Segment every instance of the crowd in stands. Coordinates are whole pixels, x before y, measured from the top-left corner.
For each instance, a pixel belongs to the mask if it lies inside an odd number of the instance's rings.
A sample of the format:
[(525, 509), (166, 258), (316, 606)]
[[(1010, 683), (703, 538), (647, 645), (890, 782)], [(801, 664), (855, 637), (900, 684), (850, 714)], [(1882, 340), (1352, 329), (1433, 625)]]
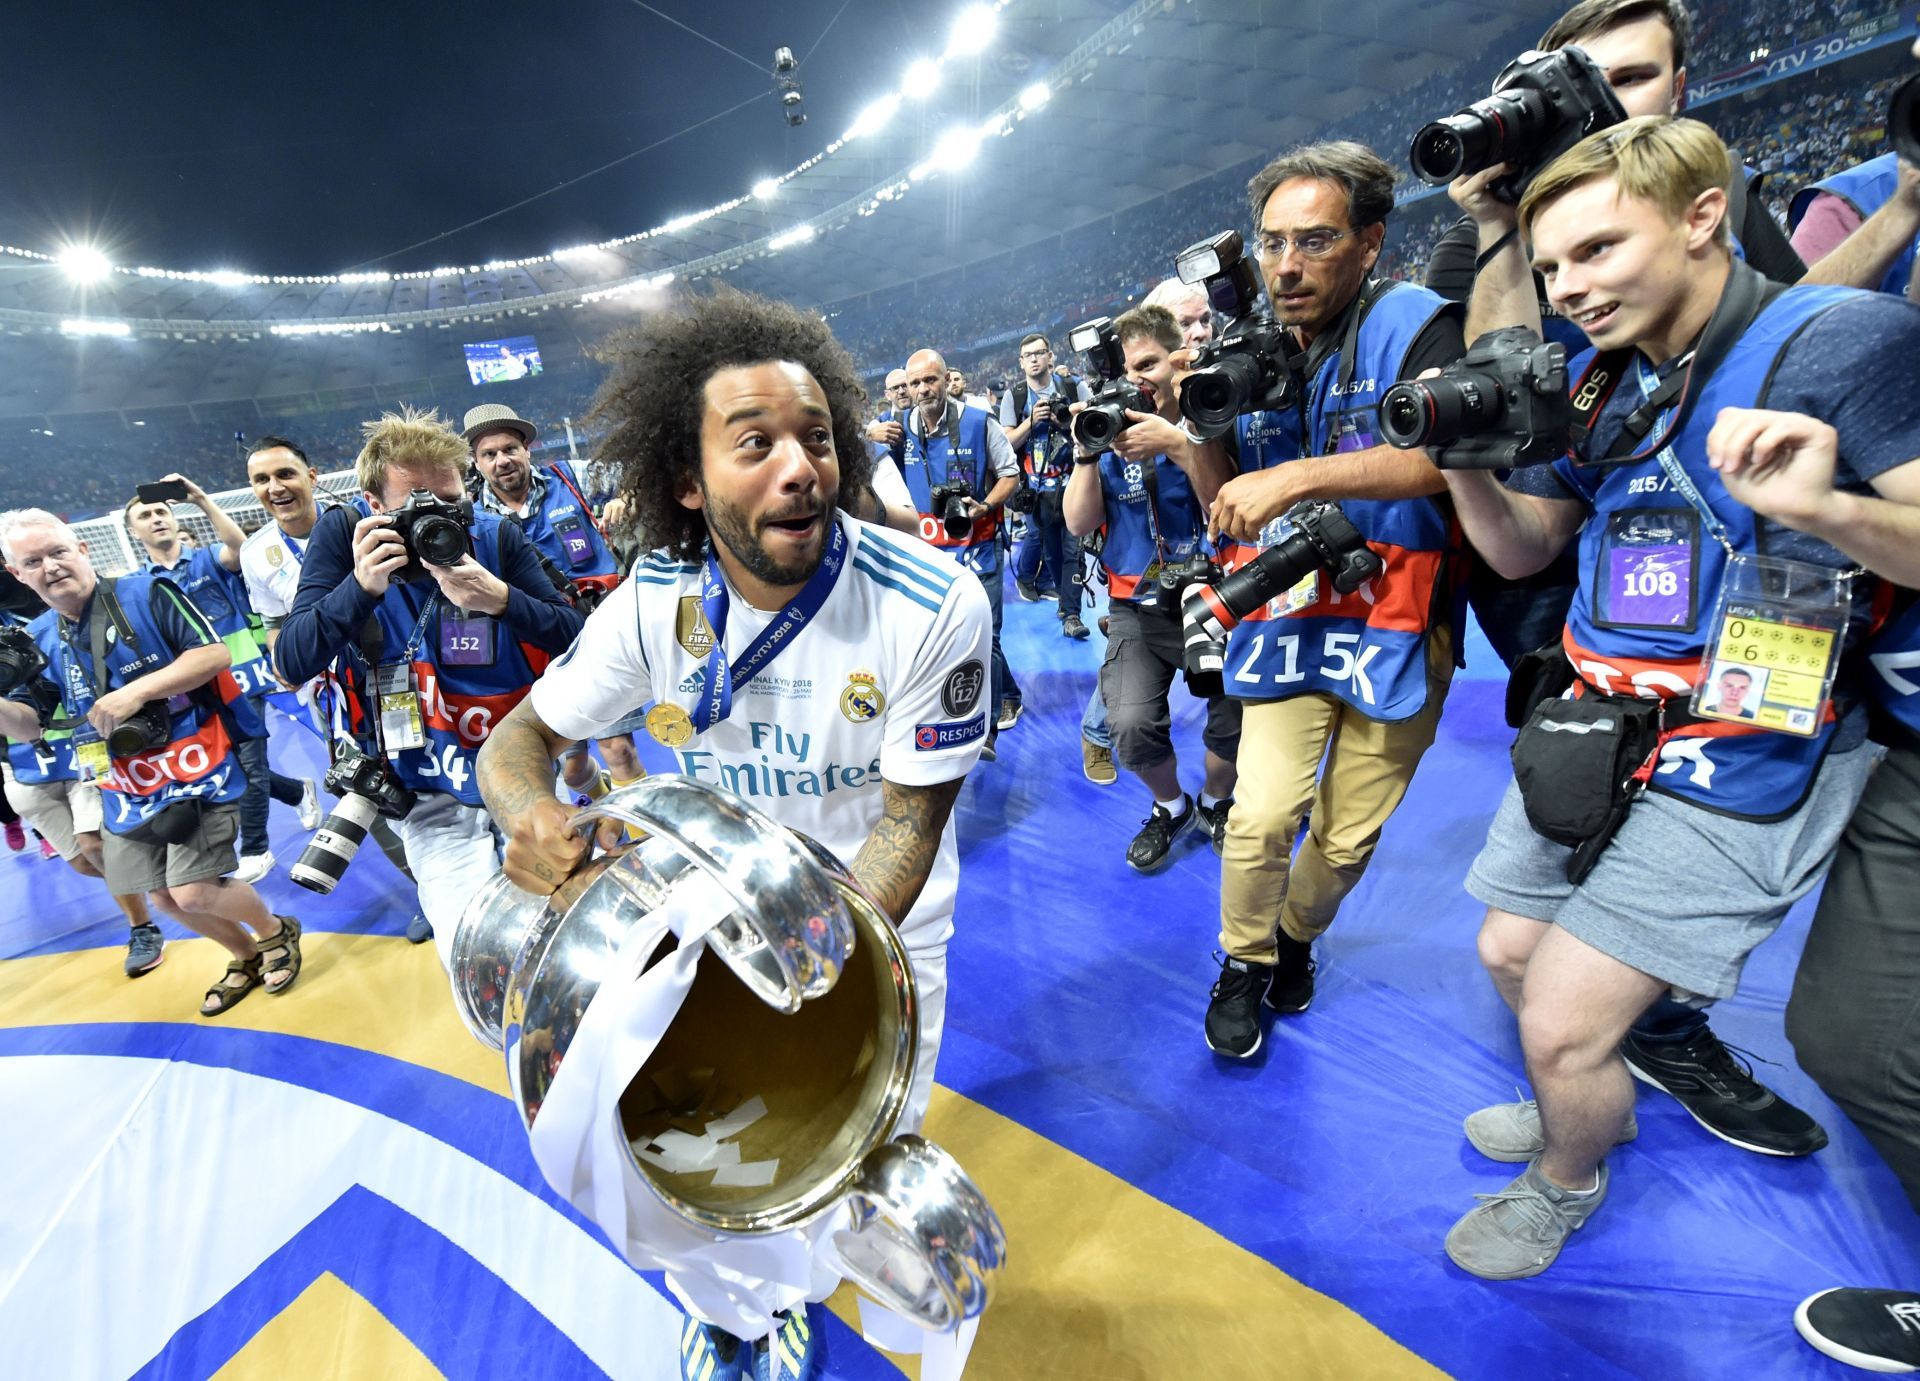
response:
[(1746, 0), (1704, 0), (1694, 5), (1696, 24), (1694, 52), (1688, 67), (1697, 82), (1743, 66), (1766, 52), (1776, 52), (1844, 30), (1851, 24), (1884, 14), (1889, 7), (1880, 0), (1779, 0), (1761, 7)]
[[(1016, 376), (1016, 341), (1029, 329), (1055, 329), (1123, 309), (1170, 272), (1172, 251), (1216, 229), (1247, 226), (1245, 184), (1264, 154), (1128, 210), (1012, 252), (826, 307), (821, 310), (870, 378), (898, 365), (917, 344), (939, 341), (949, 361), (975, 383)], [(81, 517), (116, 507), (136, 482), (176, 469), (196, 474), (211, 491), (245, 483), (234, 431), (296, 435), (325, 470), (350, 465), (359, 447), (359, 425), (388, 405), (369, 394), (365, 402), (281, 416), (268, 405), (239, 404), (235, 418), (215, 420), (203, 406), (192, 417), (141, 425), (120, 414), (50, 420), (18, 439), (13, 454), (46, 478), (48, 506)], [(1800, 186), (1879, 152), (1896, 57), (1840, 63), (1717, 103), (1702, 112), (1752, 167), (1771, 175), (1765, 193), (1777, 217)], [(1509, 55), (1538, 37), (1528, 25), (1491, 44), (1489, 56), (1443, 71), (1328, 128), (1325, 136), (1358, 139), (1397, 161), (1418, 125), (1478, 98)], [(1695, 73), (1713, 74), (1747, 61), (1748, 46), (1784, 47), (1884, 13), (1884, 7), (1850, 0), (1792, 0), (1782, 21), (1778, 4), (1766, 7), (1765, 25), (1736, 0), (1711, 0), (1702, 6)], [(533, 417), (583, 416), (601, 374), (586, 360), (561, 361), (540, 377), (470, 390), (463, 380), (436, 381), (431, 402), (497, 393)], [(1418, 280), (1435, 241), (1457, 214), (1444, 194), (1409, 175), (1398, 189), (1402, 204), (1389, 229), (1381, 273)]]

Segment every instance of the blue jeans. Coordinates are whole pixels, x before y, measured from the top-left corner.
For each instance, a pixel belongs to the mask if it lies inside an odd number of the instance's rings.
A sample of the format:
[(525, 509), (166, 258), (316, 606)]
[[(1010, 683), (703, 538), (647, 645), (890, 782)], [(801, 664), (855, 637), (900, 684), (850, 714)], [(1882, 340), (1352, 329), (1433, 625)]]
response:
[(1108, 722), (1107, 707), (1097, 678), (1084, 712), (1081, 726), (1082, 738), (1098, 747), (1111, 749), (1111, 734)]
[(1057, 589), (1060, 618), (1079, 614), (1081, 606), (1081, 589), (1077, 579), (1081, 570), (1079, 539), (1068, 532), (1061, 513), (1060, 495), (1056, 490), (1038, 494), (1038, 507), (1025, 518), (1029, 535), (1015, 552), (1015, 575), (1018, 580), (1046, 587), (1049, 582)]
[(295, 807), (302, 799), (302, 784), (271, 771), (268, 762), (268, 739), (263, 738), (236, 740), (234, 750), (246, 779), (246, 788), (239, 802), (241, 830), (241, 854), (265, 853), (270, 847), (267, 827), (270, 799)]

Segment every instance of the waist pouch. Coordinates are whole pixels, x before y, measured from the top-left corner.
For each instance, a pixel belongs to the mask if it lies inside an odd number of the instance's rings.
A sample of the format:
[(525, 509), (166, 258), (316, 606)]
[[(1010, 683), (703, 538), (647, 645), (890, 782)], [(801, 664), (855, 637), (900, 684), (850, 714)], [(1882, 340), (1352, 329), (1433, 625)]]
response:
[(1530, 825), (1541, 837), (1575, 850), (1567, 865), (1568, 881), (1577, 885), (1589, 873), (1625, 818), (1637, 791), (1633, 776), (1657, 747), (1661, 726), (1661, 707), (1657, 702), (1625, 697), (1609, 697), (1590, 692), (1578, 700), (1544, 699), (1534, 706), (1510, 751), (1517, 784)]
[(1505, 717), (1509, 727), (1518, 729), (1526, 724), (1535, 708), (1544, 701), (1564, 694), (1576, 678), (1574, 670), (1560, 642), (1556, 640), (1544, 647), (1517, 657), (1510, 671), (1505, 700)]

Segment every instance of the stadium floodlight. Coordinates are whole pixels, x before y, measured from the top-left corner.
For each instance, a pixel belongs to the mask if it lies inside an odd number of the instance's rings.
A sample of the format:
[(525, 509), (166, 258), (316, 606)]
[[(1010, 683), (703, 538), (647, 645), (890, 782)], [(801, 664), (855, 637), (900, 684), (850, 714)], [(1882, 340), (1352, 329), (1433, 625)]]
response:
[(992, 6), (985, 4), (974, 4), (961, 12), (951, 28), (946, 54), (949, 58), (971, 56), (984, 50), (991, 42), (997, 28), (997, 14)]
[(780, 179), (769, 177), (758, 181), (752, 186), (751, 193), (757, 200), (770, 200), (778, 194), (781, 186)]
[(844, 137), (845, 141), (876, 134), (885, 128), (899, 108), (902, 98), (900, 94), (896, 93), (875, 101), (864, 108)]
[(646, 283), (647, 287), (654, 290), (662, 289), (672, 284), (677, 277), (673, 271), (664, 271), (648, 279)]
[(982, 135), (981, 128), (958, 127), (948, 130), (937, 142), (928, 160), (938, 168), (949, 171), (965, 167), (977, 154)]
[(815, 228), (810, 224), (802, 224), (771, 238), (768, 243), (769, 250), (778, 251), (811, 240), (815, 234)]
[(219, 270), (210, 272), (204, 275), (205, 281), (221, 287), (236, 287), (245, 285), (249, 280), (248, 275), (234, 270)]
[(1034, 83), (1022, 90), (1019, 96), (1019, 107), (1023, 112), (1030, 113), (1039, 109), (1050, 100), (1051, 90), (1045, 81)]
[(131, 336), (131, 327), (127, 322), (98, 319), (77, 318), (62, 320), (60, 328), (62, 334), (74, 336), (93, 336), (126, 337)]
[(57, 256), (57, 262), (69, 279), (78, 284), (89, 284), (100, 281), (110, 275), (114, 266), (105, 254), (94, 246), (77, 244), (68, 247)]
[(943, 75), (941, 65), (933, 60), (925, 57), (916, 60), (906, 69), (903, 86), (903, 94), (915, 100), (925, 99), (939, 87)]

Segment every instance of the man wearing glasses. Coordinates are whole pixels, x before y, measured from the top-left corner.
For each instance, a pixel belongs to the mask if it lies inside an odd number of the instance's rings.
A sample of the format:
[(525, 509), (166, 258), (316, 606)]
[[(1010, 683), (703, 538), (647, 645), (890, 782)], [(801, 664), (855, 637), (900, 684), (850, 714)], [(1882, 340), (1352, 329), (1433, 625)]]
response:
[[(1250, 1058), (1262, 1042), (1260, 1006), (1286, 1015), (1307, 1010), (1315, 984), (1311, 947), (1364, 872), (1380, 833), (1433, 739), (1454, 663), (1461, 614), (1451, 569), (1460, 546), (1442, 478), (1425, 454), (1375, 443), (1375, 415), (1384, 390), (1464, 353), (1458, 306), (1422, 287), (1372, 278), (1393, 204), (1394, 170), (1368, 148), (1346, 141), (1306, 145), (1268, 164), (1248, 186), (1261, 266), (1275, 315), (1301, 349), (1299, 407), (1238, 419), (1238, 475), (1220, 487), (1209, 516), (1227, 564), (1239, 565), (1288, 535), (1283, 513), (1302, 499), (1335, 500), (1386, 564), (1380, 577), (1343, 596), (1319, 573), (1276, 598), (1233, 631), (1224, 668), (1225, 690), (1244, 702), (1239, 785), (1222, 846), (1221, 970), (1206, 1017), (1207, 1043), (1222, 1056)], [(1310, 809), (1309, 834), (1294, 859), (1295, 833)]]

